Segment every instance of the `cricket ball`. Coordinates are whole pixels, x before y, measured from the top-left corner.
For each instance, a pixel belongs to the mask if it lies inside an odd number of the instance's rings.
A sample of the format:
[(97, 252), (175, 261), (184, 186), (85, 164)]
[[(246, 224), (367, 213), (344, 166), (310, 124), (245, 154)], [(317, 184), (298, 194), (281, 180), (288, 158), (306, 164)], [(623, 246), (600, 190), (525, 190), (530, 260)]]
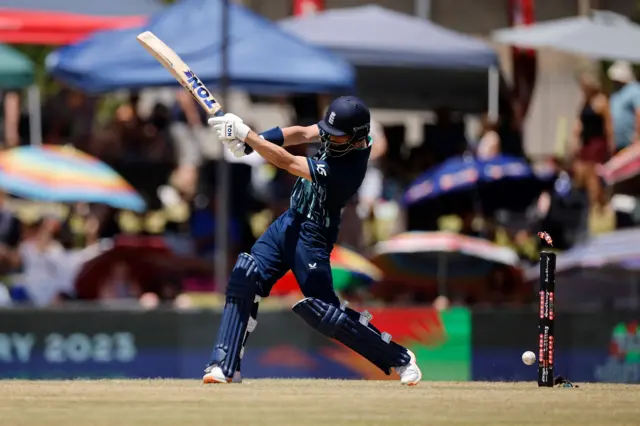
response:
[(522, 354), (522, 360), (524, 364), (528, 365), (532, 365), (536, 362), (536, 358), (535, 354), (531, 351), (527, 351)]

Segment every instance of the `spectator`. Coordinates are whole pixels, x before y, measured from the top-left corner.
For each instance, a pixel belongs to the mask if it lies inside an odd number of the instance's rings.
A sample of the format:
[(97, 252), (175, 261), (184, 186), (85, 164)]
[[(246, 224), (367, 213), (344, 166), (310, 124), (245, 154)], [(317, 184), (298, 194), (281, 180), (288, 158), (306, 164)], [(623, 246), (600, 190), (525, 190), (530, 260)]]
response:
[(140, 286), (131, 273), (130, 269), (126, 262), (119, 261), (111, 269), (103, 284), (100, 288), (99, 297), (102, 300), (127, 299), (136, 299), (141, 295)]
[(585, 188), (586, 184), (586, 176), (582, 162), (574, 161), (570, 170), (562, 170), (555, 182), (553, 191), (541, 194), (538, 204), (539, 217), (543, 217), (537, 229), (543, 229), (554, 237), (554, 247), (561, 250), (565, 250), (586, 239), (588, 232), (588, 221), (589, 203)]
[(20, 113), (20, 94), (12, 91), (2, 94), (2, 99), (3, 113), (2, 117), (3, 143), (5, 148), (10, 148), (18, 146), (20, 143), (19, 127)]
[[(206, 127), (206, 113), (196, 104), (191, 96), (188, 92), (182, 90), (177, 93), (177, 103), (173, 109), (173, 121), (170, 127), (171, 134), (175, 145), (175, 150), (177, 154), (177, 160), (180, 165), (198, 165), (202, 162), (201, 141), (207, 131)], [(214, 146), (217, 144), (209, 144)]]
[(482, 135), (478, 143), (476, 154), (477, 158), (486, 160), (494, 157), (500, 154), (501, 150), (501, 142), (500, 137), (497, 131), (497, 123), (490, 120), (486, 113), (482, 121), (483, 130)]
[(5, 206), (6, 198), (6, 193), (0, 192), (0, 274), (10, 273), (16, 266), (18, 262), (17, 248), (20, 242), (22, 235), (22, 226), (17, 217)]
[(429, 126), (425, 136), (429, 145), (434, 151), (437, 163), (442, 163), (448, 159), (462, 154), (467, 148), (467, 142), (464, 131), (464, 122), (454, 119), (452, 112), (448, 107), (441, 107), (436, 110), (436, 124), (433, 126)]
[(574, 126), (572, 154), (582, 163), (591, 206), (599, 205), (601, 189), (601, 183), (596, 171), (596, 165), (605, 163), (610, 157), (615, 149), (609, 104), (607, 98), (601, 90), (600, 85), (596, 78), (590, 74), (584, 72), (580, 77), (580, 84), (584, 96), (582, 108)]
[(23, 269), (23, 274), (20, 282), (27, 292), (31, 302), (37, 306), (46, 306), (52, 304), (63, 290), (62, 273), (61, 269), (66, 267), (65, 251), (62, 245), (56, 240), (56, 236), (60, 229), (60, 222), (56, 219), (47, 217), (43, 219), (37, 227), (35, 235), (21, 243), (19, 247), (20, 258)]
[(616, 61), (608, 70), (608, 76), (612, 82), (614, 87), (614, 92), (611, 96), (610, 103), (610, 108), (613, 125), (613, 132), (616, 150), (619, 151), (624, 148), (640, 139), (640, 86), (636, 81), (634, 73), (630, 63), (623, 61)]
[[(200, 257), (212, 260), (215, 252), (216, 232), (217, 215), (218, 211), (217, 207), (218, 197), (212, 197), (208, 199), (203, 195), (198, 195), (194, 200), (190, 222), (191, 235), (194, 241), (196, 254)], [(237, 255), (237, 248), (240, 243), (241, 232), (239, 223), (233, 216), (229, 215), (228, 219), (229, 241), (229, 257), (232, 258), (234, 253)]]
[(476, 215), (472, 212), (465, 212), (460, 215), (461, 221), (460, 227), (458, 232), (463, 235), (468, 236), (480, 238), (482, 236), (480, 232), (475, 228)]
[(388, 143), (382, 126), (376, 121), (372, 119), (371, 124), (370, 138), (371, 136), (373, 143), (365, 177), (358, 193), (359, 203), (360, 217), (367, 218), (373, 213), (374, 204), (382, 197), (383, 183), (383, 175), (380, 168), (380, 164), (388, 149)]
[(0, 191), (0, 244), (10, 248), (16, 248), (21, 238), (21, 224), (15, 215), (6, 207), (6, 193)]
[(500, 136), (501, 153), (505, 155), (520, 157), (525, 157), (523, 145), (523, 126), (525, 110), (521, 102), (507, 97), (501, 101), (500, 110), (500, 119), (497, 127), (497, 131)]
[(370, 136), (373, 141), (367, 171), (359, 192), (353, 198), (345, 207), (343, 211), (342, 225), (339, 232), (338, 242), (348, 246), (355, 250), (363, 250), (365, 245), (365, 238), (363, 226), (363, 220), (367, 221), (373, 217), (375, 204), (382, 195), (383, 176), (379, 168), (380, 159), (383, 157), (387, 149), (387, 142), (382, 126), (378, 123), (372, 120), (371, 125)]
[[(91, 133), (93, 129), (94, 116), (96, 111), (97, 98), (89, 96), (77, 90), (63, 87), (59, 92), (45, 101), (42, 109), (43, 113), (42, 120), (44, 144), (71, 144), (81, 150), (90, 150)], [(114, 146), (106, 145), (112, 149)]]

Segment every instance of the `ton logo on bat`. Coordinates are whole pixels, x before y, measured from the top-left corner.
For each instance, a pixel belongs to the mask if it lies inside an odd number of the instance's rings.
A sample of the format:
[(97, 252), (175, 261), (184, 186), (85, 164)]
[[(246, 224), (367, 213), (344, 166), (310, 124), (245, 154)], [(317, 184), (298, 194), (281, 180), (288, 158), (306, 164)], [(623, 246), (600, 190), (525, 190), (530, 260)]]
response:
[(203, 85), (195, 74), (190, 70), (189, 70), (184, 72), (184, 73), (188, 80), (187, 81), (190, 85), (194, 92), (198, 97), (204, 101), (208, 108), (213, 109), (216, 103), (212, 98), (211, 94), (208, 91)]

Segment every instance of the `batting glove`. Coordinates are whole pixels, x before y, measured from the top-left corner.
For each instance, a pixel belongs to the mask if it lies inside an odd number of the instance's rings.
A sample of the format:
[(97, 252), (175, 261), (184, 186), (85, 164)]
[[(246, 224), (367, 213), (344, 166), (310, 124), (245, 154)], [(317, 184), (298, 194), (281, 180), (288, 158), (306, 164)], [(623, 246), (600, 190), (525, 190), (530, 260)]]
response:
[(248, 145), (246, 143), (236, 139), (232, 141), (227, 142), (223, 142), (229, 151), (237, 158), (239, 158), (251, 154), (254, 150)]
[(251, 129), (245, 124), (241, 118), (233, 114), (228, 113), (221, 117), (213, 117), (208, 119), (208, 124), (212, 126), (216, 130), (219, 140), (223, 142), (230, 142), (237, 139), (243, 143)]

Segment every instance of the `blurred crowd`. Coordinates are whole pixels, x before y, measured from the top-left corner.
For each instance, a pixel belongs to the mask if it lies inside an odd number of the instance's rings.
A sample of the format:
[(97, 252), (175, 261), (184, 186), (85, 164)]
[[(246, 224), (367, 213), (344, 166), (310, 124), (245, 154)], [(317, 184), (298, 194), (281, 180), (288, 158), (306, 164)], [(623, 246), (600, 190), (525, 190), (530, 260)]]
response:
[[(91, 277), (98, 289), (91, 297), (104, 300), (133, 299), (152, 305), (177, 299), (181, 293), (216, 290), (211, 269), (216, 245), (216, 221), (221, 210), (216, 195), (217, 161), (201, 149), (213, 142), (203, 113), (186, 93), (179, 92), (173, 102), (158, 102), (145, 117), (140, 112), (140, 95), (133, 94), (117, 103), (63, 88), (42, 103), (43, 141), (47, 144), (69, 144), (101, 159), (123, 174), (149, 202), (150, 212), (136, 214), (100, 205), (80, 204), (62, 207), (56, 212), (27, 200), (16, 200), (4, 194), (0, 197), (0, 267), (6, 286), (0, 299), (27, 300), (43, 307), (74, 296), (77, 279), (101, 244), (133, 244), (146, 247), (158, 243), (200, 265), (184, 268), (202, 272), (198, 274), (143, 274), (126, 257), (113, 260), (106, 273)], [(498, 212), (490, 216), (466, 211), (443, 217), (434, 217), (418, 205), (404, 208), (400, 198), (416, 177), (454, 157), (471, 154), (485, 160), (502, 154), (524, 158), (522, 139), (523, 120), (513, 104), (502, 108), (498, 120), (481, 117), (481, 132), (470, 135), (463, 115), (444, 106), (435, 110), (434, 121), (424, 124), (422, 144), (409, 147), (404, 125), (383, 126), (374, 119), (371, 130), (374, 141), (369, 170), (357, 198), (347, 206), (338, 243), (367, 255), (375, 244), (404, 231), (423, 230), (428, 231), (443, 230), (483, 238), (514, 249), (526, 265), (536, 262), (540, 243), (535, 233), (542, 228), (554, 236), (556, 248), (567, 249), (593, 235), (631, 224), (613, 210), (610, 195), (597, 171), (614, 154), (640, 139), (640, 88), (630, 64), (616, 61), (607, 71), (608, 83), (602, 85), (598, 74), (582, 73), (577, 80), (584, 93), (569, 142), (570, 150), (564, 158), (539, 158), (558, 173), (552, 190), (542, 193), (526, 212)], [(231, 165), (230, 216), (228, 229), (230, 266), (239, 252), (247, 250), (271, 221), (288, 207), (288, 195), (295, 179), (257, 159)], [(5, 149), (28, 143), (28, 124), (17, 93), (4, 93), (3, 138)], [(317, 119), (299, 108), (294, 108), (298, 114), (292, 121), (306, 124)], [(527, 298), (513, 289), (513, 299), (503, 295), (500, 300), (526, 302)], [(295, 154), (306, 155), (318, 147), (292, 147)], [(477, 302), (496, 300), (487, 286), (485, 296), (473, 299)], [(408, 297), (420, 302), (419, 293)], [(518, 281), (516, 274), (504, 279)], [(503, 288), (518, 288), (517, 283)]]

